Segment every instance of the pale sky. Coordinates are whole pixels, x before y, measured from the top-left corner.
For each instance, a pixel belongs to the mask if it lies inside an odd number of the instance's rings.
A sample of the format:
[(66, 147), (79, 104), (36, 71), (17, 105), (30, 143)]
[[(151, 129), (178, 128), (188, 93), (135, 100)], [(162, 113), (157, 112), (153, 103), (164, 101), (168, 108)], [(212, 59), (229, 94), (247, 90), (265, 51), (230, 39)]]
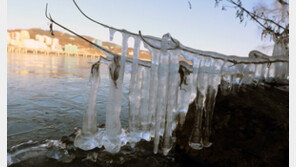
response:
[[(183, 44), (190, 47), (202, 50), (213, 51), (229, 55), (247, 56), (250, 51), (255, 49), (262, 50), (259, 48), (269, 40), (262, 41), (260, 29), (254, 22), (248, 21), (247, 25), (239, 23), (239, 19), (235, 18), (235, 10), (230, 8), (225, 11), (221, 11), (221, 6), (215, 7), (214, 0), (191, 0), (192, 8), (190, 10), (187, 0), (92, 0), (75, 0), (83, 11), (91, 17), (104, 23), (119, 28), (123, 28), (133, 32), (137, 32), (141, 30), (143, 34), (160, 37), (164, 34), (169, 32), (173, 37), (177, 39)], [(20, 0), (7, 0), (8, 29), (26, 28), (37, 28), (48, 29), (49, 23), (44, 14), (46, 2), (49, 6), (49, 11), (54, 19), (58, 22), (75, 31), (83, 35), (88, 35), (104, 41), (109, 41), (109, 31), (96, 24), (93, 23), (80, 14), (71, 0), (28, 0), (24, 1)], [(259, 0), (244, 1), (243, 5), (250, 9), (261, 1)], [(115, 42), (119, 43), (120, 39), (115, 37)], [(62, 30), (55, 27), (53, 28), (57, 30)]]

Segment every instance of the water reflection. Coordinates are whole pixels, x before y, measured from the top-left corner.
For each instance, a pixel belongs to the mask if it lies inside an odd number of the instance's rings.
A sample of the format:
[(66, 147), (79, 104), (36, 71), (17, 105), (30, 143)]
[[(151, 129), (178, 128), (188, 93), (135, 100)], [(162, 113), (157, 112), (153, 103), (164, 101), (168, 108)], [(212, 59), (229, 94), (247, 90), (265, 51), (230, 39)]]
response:
[[(86, 107), (87, 96), (89, 91), (89, 76), (91, 64), (99, 59), (65, 56), (32, 55), (18, 54), (8, 54), (8, 67), (7, 71), (8, 87), (7, 122), (8, 138), (8, 147), (28, 140), (57, 139), (72, 132), (74, 127), (81, 127), (82, 121), (82, 117)], [(105, 124), (105, 104), (108, 94), (108, 83), (109, 78), (108, 73), (108, 69), (106, 65), (101, 65), (101, 83), (99, 90), (97, 103), (98, 119), (99, 124)], [(129, 75), (125, 75), (123, 89), (124, 94), (122, 104), (122, 111), (121, 118), (123, 126), (127, 126), (128, 112), (128, 104), (127, 99)]]

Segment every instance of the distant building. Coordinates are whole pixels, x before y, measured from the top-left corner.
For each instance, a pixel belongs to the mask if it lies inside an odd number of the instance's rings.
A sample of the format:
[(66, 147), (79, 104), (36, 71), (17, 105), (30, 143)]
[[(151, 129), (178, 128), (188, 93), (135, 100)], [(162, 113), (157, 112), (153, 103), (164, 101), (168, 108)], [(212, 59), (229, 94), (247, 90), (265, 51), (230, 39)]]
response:
[(52, 39), (51, 49), (56, 50), (60, 50), (61, 48), (60, 44), (59, 43), (59, 39), (55, 38)]
[(44, 43), (45, 41), (46, 45), (51, 45), (52, 43), (52, 38), (47, 36), (44, 36), (45, 40)]
[(61, 50), (62, 48), (59, 43), (59, 39), (56, 38), (52, 38), (48, 36), (44, 35), (37, 34), (35, 37), (36, 41), (38, 41), (44, 43), (52, 49), (55, 50)]
[(45, 37), (42, 35), (37, 34), (35, 37), (36, 40), (40, 42), (45, 42)]
[(70, 44), (66, 44), (64, 47), (64, 51), (70, 53), (77, 53), (78, 51), (78, 47), (75, 45)]
[(59, 43), (59, 39), (55, 38), (53, 38), (52, 43), (53, 44), (54, 44), (58, 45)]
[(16, 32), (12, 34), (14, 35), (12, 36), (14, 40), (19, 41), (20, 41), (20, 32)]
[(16, 31), (18, 32), (9, 32), (11, 33), (8, 32), (7, 38), (8, 36), (8, 41), (7, 41), (9, 45), (15, 45), (16, 46), (20, 44), (20, 32)]
[(20, 40), (22, 41), (28, 39), (30, 39), (30, 35), (28, 31), (24, 30), (21, 30), (20, 33)]
[(37, 41), (33, 39), (27, 39), (22, 41), (22, 46), (28, 48), (41, 49), (39, 48), (46, 49), (47, 47), (47, 45), (43, 42)]
[(7, 44), (9, 45), (20, 46), (20, 47), (24, 46), (24, 41), (30, 39), (30, 35), (28, 31), (24, 30), (20, 30), (22, 31), (8, 32), (7, 33)]

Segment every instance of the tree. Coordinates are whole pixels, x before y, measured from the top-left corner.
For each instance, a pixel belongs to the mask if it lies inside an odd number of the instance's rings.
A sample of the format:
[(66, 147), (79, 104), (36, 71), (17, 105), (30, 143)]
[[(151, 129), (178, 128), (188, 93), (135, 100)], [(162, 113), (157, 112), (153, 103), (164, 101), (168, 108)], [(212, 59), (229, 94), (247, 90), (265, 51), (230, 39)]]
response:
[(223, 1), (225, 1), (232, 6), (222, 4), (222, 10), (226, 10), (228, 8), (236, 8), (236, 17), (239, 18), (240, 22), (245, 24), (249, 19), (255, 22), (261, 27), (262, 31), (262, 38), (270, 37), (270, 39), (274, 41), (275, 45), (274, 44), (273, 56), (289, 56), (289, 4), (288, 0), (274, 0), (273, 5), (268, 5), (261, 3), (254, 7), (251, 11), (247, 9), (243, 6), (242, 0), (215, 0), (217, 6)]

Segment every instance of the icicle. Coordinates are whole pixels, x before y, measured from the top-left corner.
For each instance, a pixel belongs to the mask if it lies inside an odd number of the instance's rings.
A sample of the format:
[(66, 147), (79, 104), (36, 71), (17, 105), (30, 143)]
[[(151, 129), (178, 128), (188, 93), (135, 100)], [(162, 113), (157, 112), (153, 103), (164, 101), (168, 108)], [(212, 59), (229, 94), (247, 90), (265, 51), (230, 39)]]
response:
[(130, 113), (129, 117), (130, 135), (130, 141), (129, 141), (132, 147), (134, 147), (136, 142), (140, 141), (141, 140), (140, 123), (140, 114), (141, 96), (141, 89), (143, 80), (143, 76), (141, 72), (142, 71), (136, 71), (135, 77), (137, 81), (133, 86), (133, 90), (130, 95)]
[(267, 65), (265, 64), (261, 64), (261, 68), (260, 77), (260, 81), (264, 81), (265, 80), (266, 68)]
[(208, 77), (206, 72), (205, 71), (208, 64), (207, 59), (203, 61), (202, 61), (199, 69), (199, 73), (197, 83), (197, 94), (195, 102), (196, 107), (195, 116), (195, 122), (189, 145), (191, 147), (195, 149), (202, 149), (202, 145), (201, 141), (202, 137), (202, 121), (205, 103), (205, 96), (208, 84)]
[(284, 63), (285, 67), (284, 78), (282, 79), (287, 79), (288, 81), (289, 77), (289, 63)]
[(255, 69), (254, 78), (257, 83), (261, 82), (260, 81), (260, 78), (261, 74), (262, 64), (257, 64), (255, 65)]
[(216, 94), (217, 94), (217, 88), (216, 88), (211, 85), (208, 87), (206, 99), (205, 112), (205, 124), (204, 135), (202, 141), (202, 146), (205, 147), (210, 147), (212, 144), (209, 140), (211, 133), (211, 122), (214, 110)]
[(234, 94), (238, 91), (239, 85), (241, 82), (243, 76), (242, 71), (243, 69), (241, 64), (236, 64), (230, 63), (232, 64), (227, 63), (229, 73), (230, 77), (229, 90), (230, 93)]
[(141, 133), (141, 138), (147, 140), (145, 141), (150, 141), (151, 135), (150, 136), (149, 121), (149, 113), (148, 109), (149, 99), (149, 95), (150, 77), (149, 69), (144, 67), (140, 67), (140, 72), (142, 73), (141, 98), (140, 117), (140, 121), (141, 121), (140, 125), (141, 125), (140, 129), (139, 129)]
[(177, 109), (179, 120), (180, 126), (182, 127), (185, 121), (185, 117), (188, 110), (189, 105), (193, 100), (195, 97), (192, 98), (191, 95), (193, 94), (195, 95), (194, 91), (192, 91), (193, 89), (196, 90), (193, 85), (194, 85), (193, 74), (189, 72), (186, 68), (181, 65), (180, 66), (179, 70), (180, 78), (180, 82), (178, 92), (178, 105)]
[(254, 73), (254, 65), (252, 64), (248, 65), (250, 64), (245, 64), (243, 65), (242, 78), (239, 85), (242, 86), (244, 84), (251, 84), (252, 82), (251, 73)]
[(197, 96), (197, 86), (198, 76), (201, 64), (204, 59), (205, 58), (199, 57), (194, 57), (193, 60), (193, 83), (192, 83), (193, 85), (192, 86), (190, 98), (191, 99), (190, 102), (194, 100)]
[(150, 125), (150, 131), (151, 137), (154, 137), (155, 129), (155, 118), (157, 102), (157, 97), (158, 79), (158, 71), (159, 59), (159, 55), (158, 51), (154, 50), (151, 49), (151, 63), (150, 78), (149, 97), (149, 104), (148, 109), (149, 113), (148, 117), (148, 121)]
[(276, 64), (276, 77), (277, 79), (281, 79), (282, 73), (282, 69), (283, 63), (281, 62), (277, 63)]
[[(275, 39), (275, 42), (273, 51), (272, 56), (275, 57), (282, 56), (289, 57), (289, 48), (287, 44), (285, 43), (284, 39)], [(279, 63), (275, 63), (275, 68), (274, 66), (275, 72), (275, 78), (278, 79), (287, 79), (287, 77), (284, 77), (289, 75), (289, 71), (287, 67), (288, 67), (288, 63), (278, 62)]]
[(218, 87), (221, 82), (221, 71), (225, 62), (218, 60), (214, 62), (212, 70), (210, 74), (208, 74), (209, 78), (208, 79), (208, 85), (209, 85), (207, 89), (205, 107), (205, 119), (204, 124), (205, 124), (202, 142), (202, 146), (205, 147), (209, 147), (213, 144), (209, 141), (211, 134), (211, 130), (212, 120), (214, 109), (216, 98), (217, 93), (218, 91)]
[(160, 136), (161, 135), (163, 134), (164, 121), (164, 111), (166, 110), (167, 100), (167, 88), (168, 84), (169, 64), (169, 57), (167, 49), (169, 48), (169, 44), (170, 36), (169, 34), (165, 34), (162, 39), (161, 44), (161, 51), (159, 59), (158, 78), (157, 100), (157, 105), (155, 119), (155, 124), (154, 151), (155, 155), (158, 151), (158, 148)]
[[(112, 79), (110, 81), (110, 91), (107, 104), (106, 113), (106, 135), (103, 142), (105, 148), (108, 152), (115, 153), (119, 151), (122, 144), (123, 144), (121, 140), (122, 133), (124, 133), (121, 128), (120, 115), (121, 108), (122, 92), (122, 85), (124, 74), (125, 68), (125, 64), (127, 53), (128, 45), (127, 43), (129, 35), (125, 34), (121, 34), (123, 35), (122, 44), (122, 56), (120, 57), (114, 56), (113, 62), (112, 63), (109, 68), (110, 70), (110, 74)], [(120, 64), (119, 62), (120, 59)]]
[(173, 116), (177, 115), (176, 114), (177, 104), (177, 92), (179, 84), (179, 77), (180, 77), (178, 72), (179, 68), (179, 53), (176, 51), (172, 51), (174, 52), (169, 52), (169, 72), (168, 99), (166, 110), (165, 119), (165, 128), (164, 135), (163, 154), (166, 156), (172, 147), (172, 134), (173, 126), (176, 127), (176, 123)]
[(247, 84), (253, 84), (255, 71), (256, 65), (254, 64), (250, 64), (249, 67), (248, 77), (249, 75), (248, 80), (247, 82), (246, 80)]
[[(202, 57), (197, 57), (196, 55), (186, 54), (188, 53), (183, 53), (185, 58), (191, 58), (190, 60), (192, 61), (193, 67), (193, 72), (188, 77), (189, 80), (186, 82), (190, 82), (186, 85), (179, 85), (181, 86), (179, 91), (178, 94), (178, 105), (179, 121), (181, 125), (182, 126), (185, 120), (185, 118), (189, 105), (193, 102), (196, 97), (197, 87), (197, 82), (199, 70), (201, 63), (203, 59)], [(184, 82), (185, 81), (181, 82), (184, 83)]]
[(88, 99), (88, 103), (86, 111), (84, 115), (83, 121), (82, 130), (76, 137), (74, 143), (75, 146), (80, 148), (84, 150), (90, 150), (96, 147), (101, 147), (101, 142), (102, 136), (96, 134), (98, 130), (97, 125), (97, 112), (95, 108), (96, 107), (97, 95), (100, 79), (100, 74), (99, 70), (100, 66), (100, 61), (96, 62), (93, 66), (92, 64), (90, 80), (91, 84), (91, 87)]
[(270, 78), (268, 78), (270, 82), (274, 77), (275, 79), (275, 65), (276, 64), (272, 63), (269, 68), (268, 72), (268, 76)]
[(280, 80), (287, 79), (287, 78), (289, 74), (289, 65), (288, 63), (280, 62), (279, 63), (275, 63), (275, 78)]
[(138, 58), (140, 47), (140, 42), (139, 38), (135, 38), (134, 48), (133, 61), (131, 75), (130, 86), (129, 91), (130, 89), (129, 98), (129, 121), (130, 141), (132, 148), (134, 145), (134, 144), (140, 140), (140, 137), (137, 135), (138, 131), (135, 126), (139, 123), (137, 118), (139, 114), (140, 105), (140, 101), (141, 91), (140, 93), (141, 86), (141, 82), (140, 84), (141, 78), (139, 81), (138, 76)]
[(99, 70), (100, 66), (100, 62), (95, 63), (97, 64), (92, 65), (91, 74), (91, 87), (89, 96), (87, 109), (85, 114), (82, 128), (82, 133), (86, 135), (88, 135), (93, 134), (97, 132), (97, 111), (95, 110), (96, 104), (97, 95), (100, 79), (100, 75)]
[(116, 31), (110, 28), (109, 31), (109, 40), (112, 41), (113, 41), (114, 35)]

